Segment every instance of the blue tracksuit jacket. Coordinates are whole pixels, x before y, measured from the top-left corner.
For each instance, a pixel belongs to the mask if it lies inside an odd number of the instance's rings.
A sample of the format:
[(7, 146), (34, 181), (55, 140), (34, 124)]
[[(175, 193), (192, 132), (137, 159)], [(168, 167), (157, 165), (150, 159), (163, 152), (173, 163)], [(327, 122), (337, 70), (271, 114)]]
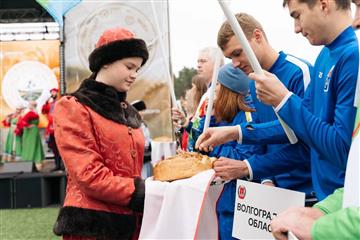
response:
[[(250, 84), (250, 90), (256, 110), (260, 123), (261, 124), (241, 124), (243, 136), (242, 144), (253, 144), (257, 141), (257, 144), (268, 144), (266, 153), (272, 153), (280, 151), (287, 143), (287, 137), (284, 138), (284, 132), (281, 126), (274, 128), (267, 127), (273, 125), (272, 121), (277, 119), (273, 109), (268, 105), (262, 104), (256, 97), (255, 84), (253, 80)], [(278, 58), (269, 71), (277, 76), (287, 88), (302, 98), (311, 78), (312, 66), (308, 63), (293, 56), (280, 52)], [(313, 190), (311, 178), (310, 159), (310, 154), (305, 148), (302, 155), (295, 157), (303, 159), (304, 164), (296, 169), (292, 169), (284, 173), (273, 176), (274, 172), (269, 169), (266, 171), (269, 173), (262, 177), (273, 180), (278, 187), (304, 192), (309, 196), (313, 194)], [(248, 160), (250, 164), (255, 159), (259, 162), (263, 163), (265, 168), (268, 164), (265, 160), (273, 162), (275, 160), (255, 155)], [(262, 137), (266, 137), (270, 134), (281, 137), (279, 138), (286, 144), (271, 144), (278, 139), (273, 138), (268, 142), (262, 141)], [(290, 154), (289, 158), (294, 158), (298, 153), (298, 151), (294, 151), (294, 157)], [(255, 141), (247, 140), (249, 134), (250, 140), (253, 135)], [(265, 125), (266, 127), (266, 131), (260, 131), (259, 129), (264, 128)]]
[[(223, 191), (217, 203), (217, 210), (219, 226), (219, 233), (220, 239), (232, 239), (232, 232), (234, 209), (235, 204), (236, 184), (236, 180), (232, 180), (224, 185)], [(226, 157), (238, 160), (246, 159), (254, 154), (262, 154), (264, 150), (263, 146), (257, 145), (239, 145), (236, 141), (232, 141), (222, 145), (215, 147), (213, 151), (210, 154), (210, 156), (221, 157)], [(241, 111), (236, 115), (231, 123), (222, 122), (217, 125), (220, 126), (233, 126), (242, 123), (250, 121), (256, 121), (256, 113), (247, 113)], [(249, 118), (250, 114), (252, 119)], [(246, 119), (246, 113), (248, 116)]]

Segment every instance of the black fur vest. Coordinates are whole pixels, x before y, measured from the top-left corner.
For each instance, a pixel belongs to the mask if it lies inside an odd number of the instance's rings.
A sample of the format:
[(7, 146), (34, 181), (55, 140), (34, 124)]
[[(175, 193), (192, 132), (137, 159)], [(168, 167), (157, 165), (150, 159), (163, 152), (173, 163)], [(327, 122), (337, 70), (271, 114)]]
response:
[(78, 89), (74, 93), (69, 94), (77, 98), (79, 102), (89, 107), (96, 112), (102, 116), (108, 119), (128, 126), (134, 128), (139, 128), (142, 122), (141, 117), (136, 109), (130, 104), (126, 100), (126, 92), (119, 92), (114, 88), (110, 86), (100, 82), (96, 81), (92, 78), (88, 78), (83, 81)]

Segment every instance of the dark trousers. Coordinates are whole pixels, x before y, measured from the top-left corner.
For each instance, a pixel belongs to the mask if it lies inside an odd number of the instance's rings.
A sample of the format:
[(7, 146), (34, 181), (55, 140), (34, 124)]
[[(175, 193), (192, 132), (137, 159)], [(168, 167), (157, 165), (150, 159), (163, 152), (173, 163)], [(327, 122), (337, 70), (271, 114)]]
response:
[(51, 150), (52, 150), (54, 154), (55, 166), (56, 169), (64, 169), (64, 168), (61, 157), (59, 153), (55, 139), (55, 138), (54, 134), (50, 134), (49, 137), (48, 145)]

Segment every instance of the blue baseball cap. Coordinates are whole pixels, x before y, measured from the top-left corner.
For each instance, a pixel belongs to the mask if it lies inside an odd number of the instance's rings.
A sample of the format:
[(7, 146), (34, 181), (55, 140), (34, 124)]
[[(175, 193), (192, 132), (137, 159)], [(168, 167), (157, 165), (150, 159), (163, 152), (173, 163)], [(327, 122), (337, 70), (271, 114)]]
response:
[(238, 68), (233, 67), (232, 63), (230, 63), (225, 65), (219, 69), (218, 78), (218, 82), (220, 83), (229, 89), (235, 92), (243, 95), (247, 95), (249, 90), (249, 80), (250, 80), (246, 74), (241, 70)]

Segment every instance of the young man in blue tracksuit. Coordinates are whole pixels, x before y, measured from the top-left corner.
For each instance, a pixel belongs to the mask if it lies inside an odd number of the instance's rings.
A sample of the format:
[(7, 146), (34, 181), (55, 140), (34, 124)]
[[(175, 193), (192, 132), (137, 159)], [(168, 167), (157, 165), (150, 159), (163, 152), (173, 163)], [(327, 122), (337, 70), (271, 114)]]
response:
[[(359, 146), (359, 142), (356, 137), (359, 136), (358, 119), (360, 113), (359, 108), (359, 98), (360, 91), (359, 87), (360, 81), (360, 74), (358, 71), (358, 77), (354, 102), (354, 106), (357, 106), (356, 118), (354, 128), (352, 135), (352, 141), (349, 154), (346, 172), (346, 178), (344, 188), (339, 189), (322, 201), (317, 204), (312, 209), (296, 208), (289, 209), (279, 215), (276, 219), (272, 221), (271, 226), (273, 236), (277, 239), (283, 238), (284, 234), (284, 229), (291, 231), (297, 238), (301, 239), (310, 238), (315, 240), (320, 239), (360, 239), (360, 223), (359, 186), (359, 180), (348, 181), (350, 176), (355, 176), (359, 174), (359, 168), (348, 168), (356, 162), (360, 160), (353, 157), (357, 155)], [(351, 27), (358, 29), (360, 25), (360, 0), (352, 0), (356, 7), (354, 20)], [(360, 31), (355, 31), (358, 41), (360, 40)], [(298, 222), (302, 222), (300, 227)], [(359, 189), (350, 189), (356, 187)], [(354, 68), (354, 71), (359, 70)]]
[[(259, 95), (263, 100), (273, 105), (283, 119), (294, 131), (300, 139), (310, 146), (313, 184), (318, 198), (322, 200), (336, 189), (343, 186), (348, 152), (350, 147), (352, 130), (355, 116), (355, 109), (353, 105), (359, 62), (358, 43), (354, 31), (351, 26), (352, 20), (350, 8), (350, 1), (336, 1), (323, 5), (317, 3), (312, 7), (305, 3), (301, 4), (296, 1), (289, 1), (289, 11), (295, 19), (296, 32), (308, 32), (307, 37), (312, 44), (317, 45), (321, 43), (326, 44), (317, 58), (314, 68), (313, 78), (303, 100), (302, 100), (285, 88), (274, 89), (276, 98), (270, 100), (265, 98), (262, 94)], [(308, 21), (300, 23), (296, 17), (303, 11), (316, 12), (322, 10), (320, 14), (326, 13), (330, 20), (317, 22), (322, 25), (322, 30), (328, 30), (333, 33), (324, 36), (320, 33), (313, 33), (316, 27)], [(272, 80), (267, 83), (260, 82), (258, 90), (265, 89), (268, 84), (275, 84)]]
[[(351, 137), (355, 114), (353, 103), (359, 63), (358, 43), (354, 31), (351, 27), (352, 20), (349, 1), (336, 0), (332, 1), (316, 1), (300, 2), (296, 0), (285, 1), (283, 5), (288, 5), (290, 15), (295, 19), (295, 32), (301, 32), (314, 45), (325, 45), (316, 60), (311, 82), (302, 100), (286, 88), (275, 76), (265, 72), (265, 77), (253, 73), (249, 76), (256, 80), (257, 94), (261, 101), (273, 106), (282, 118), (294, 131), (298, 138), (310, 147), (312, 176), (314, 188), (318, 199), (322, 200), (336, 189), (343, 186), (347, 157), (351, 141)], [(240, 167), (240, 176), (248, 176), (251, 172), (254, 177), (262, 176), (271, 170), (279, 173), (303, 164), (298, 157), (292, 158), (287, 158), (293, 150), (301, 153), (301, 143), (286, 147), (280, 152), (268, 155), (267, 165), (255, 159)], [(213, 146), (231, 139), (237, 139), (238, 129), (233, 128), (210, 130), (202, 135), (197, 143), (201, 149), (209, 145)], [(269, 159), (276, 159), (270, 166)], [(228, 137), (221, 138), (223, 134)]]
[[(260, 65), (280, 78), (285, 85), (299, 96), (303, 96), (304, 92), (310, 81), (311, 65), (306, 62), (283, 52), (276, 52), (267, 41), (265, 33), (260, 23), (250, 15), (243, 13), (238, 13), (236, 17), (252, 47), (259, 61)], [(302, 156), (304, 164), (296, 169), (292, 169), (285, 173), (274, 176), (271, 174), (263, 177), (262, 182), (280, 187), (294, 190), (304, 192), (309, 198), (313, 193), (310, 170), (310, 157), (306, 151)], [(218, 44), (226, 57), (231, 58), (234, 66), (240, 68), (248, 74), (253, 71), (245, 55), (242, 50), (242, 46), (238, 42), (228, 21), (225, 21), (221, 27), (218, 34)], [(252, 80), (250, 83), (250, 91), (259, 121), (259, 122), (264, 123), (277, 119), (273, 109), (269, 106), (262, 103), (257, 99), (254, 83)], [(276, 152), (287, 144), (267, 144), (266, 153)], [(231, 164), (231, 160), (227, 160), (227, 164), (224, 160), (224, 165)], [(241, 125), (250, 126), (253, 124), (245, 123)], [(258, 154), (253, 157), (262, 158)], [(283, 132), (282, 128), (277, 130)], [(256, 144), (262, 144), (260, 141)]]

